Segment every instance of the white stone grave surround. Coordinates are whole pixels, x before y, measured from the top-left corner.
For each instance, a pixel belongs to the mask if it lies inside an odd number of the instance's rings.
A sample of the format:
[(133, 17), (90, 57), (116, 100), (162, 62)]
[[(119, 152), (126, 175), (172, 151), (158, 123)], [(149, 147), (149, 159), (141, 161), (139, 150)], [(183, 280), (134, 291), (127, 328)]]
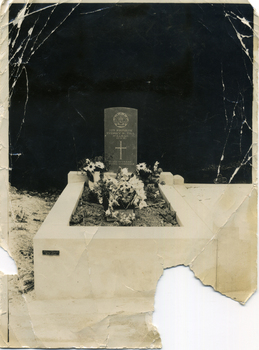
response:
[[(244, 292), (243, 301), (247, 299), (245, 291), (250, 283), (251, 266), (245, 267), (240, 258), (240, 267), (244, 274), (243, 278), (244, 286), (243, 290), (237, 290), (241, 277), (236, 280), (232, 277), (226, 285), (225, 276), (229, 273), (231, 277), (232, 262), (236, 265), (235, 252), (229, 254), (229, 261), (223, 264), (218, 253), (220, 244), (226, 244), (225, 240), (233, 238), (237, 245), (242, 244), (251, 244), (250, 235), (254, 234), (255, 227), (242, 217), (241, 210), (244, 206), (244, 215), (247, 215), (246, 209), (251, 207), (250, 216), (256, 209), (256, 201), (254, 207), (250, 206), (256, 199), (256, 193), (252, 184), (244, 185), (192, 185), (188, 184), (174, 185), (159, 185), (161, 193), (165, 199), (176, 212), (180, 227), (95, 227), (69, 226), (69, 222), (82, 193), (85, 179), (82, 175), (71, 171), (68, 176), (68, 184), (57, 201), (34, 238), (34, 250), (35, 284), (36, 297), (40, 299), (105, 297), (117, 295), (128, 297), (132, 296), (133, 290), (139, 290), (143, 295), (156, 288), (156, 284), (164, 269), (178, 264), (190, 265), (198, 277), (203, 280), (203, 284), (211, 284), (214, 288), (231, 297), (239, 296)], [(222, 193), (219, 188), (224, 189), (224, 195), (217, 199), (212, 211), (192, 193), (191, 188), (203, 186), (205, 195), (212, 197), (212, 193)], [(217, 258), (222, 270), (215, 272), (214, 280), (206, 281), (206, 269), (209, 269), (209, 260), (213, 264)], [(211, 255), (203, 271), (195, 271), (197, 261), (204, 258), (209, 249)], [(165, 173), (162, 178), (172, 184), (173, 174)], [(43, 255), (44, 250), (49, 251), (58, 251), (60, 255)], [(148, 286), (144, 275), (153, 276)], [(175, 176), (177, 183), (179, 183), (179, 176)], [(186, 250), (187, 239), (190, 244)], [(219, 238), (224, 234), (224, 241)]]
[[(43, 346), (52, 347), (60, 346), (69, 347), (100, 347), (115, 348), (120, 347), (122, 343), (118, 334), (124, 334), (123, 345), (127, 348), (161, 348), (160, 336), (151, 321), (154, 308), (154, 297), (158, 280), (163, 273), (163, 269), (179, 265), (189, 266), (195, 274), (205, 285), (209, 285), (223, 294), (244, 303), (256, 289), (256, 263), (247, 257), (256, 256), (256, 205), (257, 193), (252, 184), (184, 184), (183, 178), (165, 172), (161, 177), (166, 184), (159, 186), (162, 195), (176, 212), (180, 227), (93, 227), (69, 226), (70, 218), (76, 207), (84, 187), (85, 176), (71, 171), (68, 176), (68, 184), (52, 209), (34, 238), (35, 298), (27, 297), (27, 305), (35, 335), (41, 341)], [(60, 255), (43, 255), (43, 251), (56, 251)]]

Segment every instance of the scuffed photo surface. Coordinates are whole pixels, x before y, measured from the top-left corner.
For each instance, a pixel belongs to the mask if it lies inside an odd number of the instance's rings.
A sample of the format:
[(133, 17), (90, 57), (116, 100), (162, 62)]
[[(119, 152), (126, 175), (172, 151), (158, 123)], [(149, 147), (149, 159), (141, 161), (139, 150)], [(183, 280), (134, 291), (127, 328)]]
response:
[(138, 161), (153, 164), (157, 159), (165, 170), (183, 176), (186, 182), (197, 183), (212, 183), (223, 178), (226, 182), (239, 183), (251, 183), (252, 106), (253, 78), (252, 68), (253, 56), (253, 8), (249, 5), (193, 4), (13, 4), (10, 8), (10, 123), (11, 181), (14, 185), (46, 188), (50, 185), (61, 188), (66, 184), (66, 175), (71, 170), (77, 170), (78, 162), (86, 156), (90, 158), (103, 154), (104, 142), (103, 116), (105, 107), (124, 106), (138, 109)]
[[(10, 184), (9, 237), (9, 250), (17, 264), (18, 275), (9, 278), (7, 336), (3, 341), (4, 346), (40, 348), (52, 347), (161, 348), (160, 334), (152, 322), (157, 283), (166, 268), (181, 265), (188, 266), (202, 283), (243, 304), (249, 299), (256, 289), (256, 153), (252, 153), (256, 138), (254, 128), (257, 123), (253, 112), (257, 109), (254, 90), (254, 14), (251, 5), (221, 4), (98, 4), (82, 3), (60, 4), (15, 4), (9, 7), (9, 180)], [(128, 107), (138, 110), (138, 126), (137, 155), (138, 163), (159, 164), (163, 169), (164, 184), (159, 187), (161, 192), (177, 215), (176, 227), (147, 223), (141, 227), (113, 227), (109, 229), (93, 225), (92, 216), (87, 224), (75, 227), (69, 226), (69, 218), (82, 191), (85, 179), (78, 171), (82, 159), (93, 158), (104, 154), (104, 109), (112, 107)]]

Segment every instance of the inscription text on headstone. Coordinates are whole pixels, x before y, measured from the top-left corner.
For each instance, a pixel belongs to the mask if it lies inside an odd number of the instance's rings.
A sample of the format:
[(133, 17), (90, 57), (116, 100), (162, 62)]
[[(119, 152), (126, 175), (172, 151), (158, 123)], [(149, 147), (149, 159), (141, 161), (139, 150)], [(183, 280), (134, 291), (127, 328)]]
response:
[(104, 127), (105, 149), (105, 161), (108, 163), (109, 171), (117, 172), (119, 166), (123, 168), (128, 168), (129, 172), (134, 172), (137, 162), (137, 110), (132, 108), (120, 107), (116, 107), (112, 108), (108, 108), (104, 110)]

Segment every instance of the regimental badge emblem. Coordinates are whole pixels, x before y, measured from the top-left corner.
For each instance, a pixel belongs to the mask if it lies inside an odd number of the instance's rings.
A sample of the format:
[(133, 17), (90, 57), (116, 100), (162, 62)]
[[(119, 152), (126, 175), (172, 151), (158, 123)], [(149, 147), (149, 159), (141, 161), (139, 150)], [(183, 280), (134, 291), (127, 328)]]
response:
[(113, 118), (113, 121), (116, 127), (117, 126), (118, 128), (122, 128), (126, 127), (129, 121), (129, 119), (127, 115), (124, 113), (120, 112), (116, 114), (115, 114)]

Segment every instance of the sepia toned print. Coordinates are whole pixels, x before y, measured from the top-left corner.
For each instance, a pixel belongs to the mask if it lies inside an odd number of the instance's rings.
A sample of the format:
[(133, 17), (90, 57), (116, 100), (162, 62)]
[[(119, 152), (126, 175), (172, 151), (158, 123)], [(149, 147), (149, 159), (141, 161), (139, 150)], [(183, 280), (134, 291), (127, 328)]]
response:
[(257, 72), (255, 68), (257, 60), (257, 19), (249, 3), (103, 3), (21, 3), (1, 4), (1, 141), (1, 245), (15, 260), (19, 275), (1, 278), (1, 347), (61, 348), (82, 347), (107, 348), (162, 348), (160, 334), (152, 322), (157, 284), (165, 269), (180, 265), (188, 266), (203, 284), (244, 305), (256, 290), (257, 224)]

